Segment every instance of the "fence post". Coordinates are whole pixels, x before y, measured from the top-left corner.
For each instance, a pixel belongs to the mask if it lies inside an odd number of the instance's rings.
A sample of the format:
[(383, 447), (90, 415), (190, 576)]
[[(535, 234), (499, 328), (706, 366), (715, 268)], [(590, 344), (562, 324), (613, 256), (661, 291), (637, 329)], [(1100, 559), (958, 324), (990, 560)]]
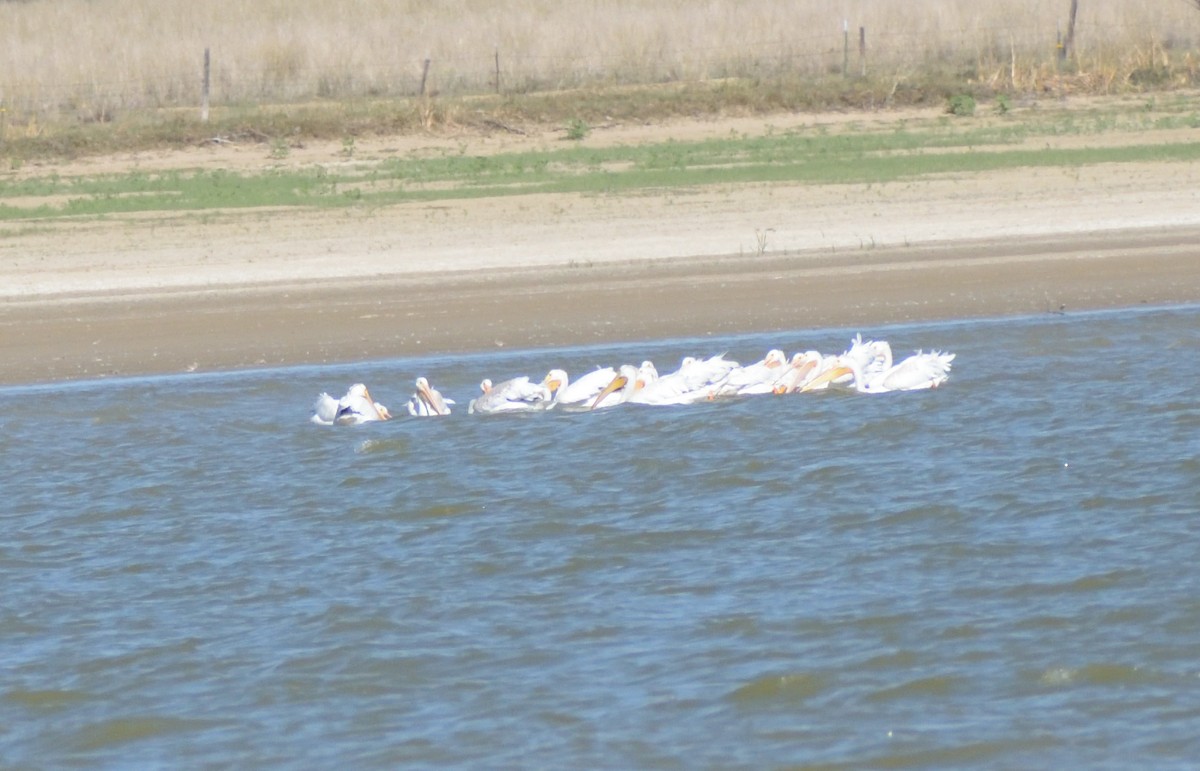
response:
[(209, 121), (210, 90), (210, 51), (208, 47), (205, 47), (204, 52), (203, 68), (202, 91), (201, 122), (206, 123)]
[(501, 81), (500, 64), (498, 48), (497, 46), (494, 53), (495, 61), (495, 93), (498, 95), (501, 91)]
[(1073, 51), (1073, 46), (1078, 0), (1071, 0), (1068, 25), (1066, 35), (1061, 52), (1061, 58), (1065, 59), (1069, 58)]
[(424, 96), (426, 92), (426, 86), (428, 73), (430, 68), (431, 60), (427, 57), (424, 61), (423, 69), (420, 86), (419, 95)]
[(1010, 87), (1016, 90), (1017, 78), (1017, 60), (1015, 52), (1015, 40), (1013, 35), (1010, 31), (1009, 35), (1010, 39)]
[(867, 73), (866, 52), (866, 47), (865, 26), (859, 26), (859, 52), (861, 68), (861, 77), (865, 78)]
[(843, 19), (843, 54), (842, 73), (843, 77), (848, 77), (849, 44), (848, 27), (848, 19)]

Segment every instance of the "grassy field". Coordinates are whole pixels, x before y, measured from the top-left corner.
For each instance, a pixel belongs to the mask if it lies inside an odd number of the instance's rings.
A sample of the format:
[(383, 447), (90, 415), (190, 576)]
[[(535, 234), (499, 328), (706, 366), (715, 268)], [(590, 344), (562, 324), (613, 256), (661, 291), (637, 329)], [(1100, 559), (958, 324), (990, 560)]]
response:
[[(1200, 82), (1200, 8), (1184, 0), (1134, 5), (1126, 0), (1081, 0), (1072, 47), (1058, 48), (1068, 26), (1068, 1), (1001, 0), (981, 6), (973, 0), (850, 0), (834, 8), (819, 0), (714, 2), (630, 0), (608, 4), (582, 0), (460, 0), (443, 3), (384, 0), (232, 3), (227, 0), (25, 0), (0, 3), (0, 158), (14, 162), (193, 142), (216, 135), (261, 138), (264, 143), (294, 136), (331, 137), (433, 130), (464, 125), (551, 123), (584, 127), (610, 119), (940, 103), (962, 94), (978, 100), (1029, 94), (1104, 93), (1189, 87)], [(204, 49), (211, 52), (210, 120), (199, 117)]]
[(0, 187), (0, 221), (13, 226), (36, 226), (65, 218), (95, 217), (136, 212), (233, 212), (264, 207), (376, 207), (407, 201), (429, 201), (542, 193), (625, 194), (708, 185), (785, 182), (817, 184), (884, 183), (932, 175), (969, 174), (996, 169), (1083, 166), (1101, 163), (1200, 160), (1200, 141), (1185, 130), (1200, 128), (1200, 114), (1190, 96), (1145, 101), (1138, 110), (1115, 104), (1089, 109), (1041, 109), (1016, 116), (995, 112), (966, 119), (951, 116), (893, 121), (869, 127), (829, 129), (820, 125), (756, 136), (604, 146), (569, 143), (538, 150), (477, 155), (451, 150), (398, 157), (358, 157), (349, 143), (336, 163), (297, 166), (286, 162), (286, 146), (280, 152), (278, 166), (254, 173), (213, 170), (138, 171), (77, 177), (25, 174)]

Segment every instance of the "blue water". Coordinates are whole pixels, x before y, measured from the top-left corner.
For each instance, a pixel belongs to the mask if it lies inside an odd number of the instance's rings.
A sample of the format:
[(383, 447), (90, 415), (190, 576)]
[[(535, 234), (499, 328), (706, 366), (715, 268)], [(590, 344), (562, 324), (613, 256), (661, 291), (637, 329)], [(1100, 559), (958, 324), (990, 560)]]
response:
[(446, 417), (324, 429), (307, 423), (314, 396), (362, 381), (397, 414), (421, 374), (464, 407), (480, 379), (653, 360), (666, 372), (688, 353), (756, 360), (768, 349), (842, 351), (856, 328), (652, 343), (0, 389), (0, 586), (0, 767), (210, 767), (267, 768), (438, 766), (572, 768), (1192, 768), (1200, 752), (1200, 307), (861, 329), (891, 342), (897, 354), (934, 347), (957, 353), (950, 382), (936, 391), (868, 396), (827, 392), (662, 408), (628, 406), (597, 413)]

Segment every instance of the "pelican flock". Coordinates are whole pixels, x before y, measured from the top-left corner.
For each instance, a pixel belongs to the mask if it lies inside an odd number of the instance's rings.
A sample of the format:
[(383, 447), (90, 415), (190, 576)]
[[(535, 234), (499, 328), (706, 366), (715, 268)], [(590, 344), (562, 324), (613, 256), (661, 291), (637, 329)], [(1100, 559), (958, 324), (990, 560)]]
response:
[[(786, 395), (833, 389), (864, 394), (933, 389), (947, 382), (955, 354), (938, 351), (918, 351), (896, 363), (887, 340), (864, 340), (860, 333), (843, 353), (827, 355), (814, 350), (799, 352), (788, 358), (781, 349), (771, 349), (761, 360), (744, 366), (720, 354), (708, 358), (684, 357), (676, 370), (660, 376), (652, 361), (598, 368), (571, 381), (565, 369), (551, 369), (540, 382), (521, 375), (495, 383), (489, 378), (480, 383), (480, 394), (468, 402), (468, 413), (484, 415), (519, 412), (568, 411), (595, 411), (625, 404), (680, 405), (763, 394)], [(319, 425), (348, 425), (388, 420), (392, 417), (386, 406), (374, 401), (364, 384), (356, 383), (339, 400), (321, 392), (313, 407), (312, 422)], [(449, 416), (455, 400), (443, 397), (424, 377), (418, 377), (406, 410), (413, 417)]]

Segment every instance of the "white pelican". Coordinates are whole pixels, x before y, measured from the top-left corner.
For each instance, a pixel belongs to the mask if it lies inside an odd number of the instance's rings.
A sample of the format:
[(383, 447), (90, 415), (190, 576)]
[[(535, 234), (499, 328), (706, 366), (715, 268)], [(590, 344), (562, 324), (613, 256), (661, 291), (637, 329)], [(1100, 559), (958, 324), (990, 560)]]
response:
[(839, 364), (819, 376), (803, 387), (802, 391), (813, 390), (824, 382), (828, 383), (848, 374), (852, 376), (851, 387), (859, 393), (883, 393), (891, 391), (905, 391), (935, 388), (947, 381), (954, 355), (935, 351), (929, 353), (919, 352), (882, 371), (865, 371), (857, 358), (842, 357)]
[(688, 404), (707, 399), (710, 392), (722, 385), (733, 369), (739, 366), (737, 362), (725, 359), (722, 354), (701, 360), (686, 356), (679, 370), (663, 376), (635, 391), (627, 398), (630, 403), (654, 405), (667, 405)]
[(756, 363), (732, 369), (725, 380), (709, 394), (709, 399), (724, 396), (751, 395), (771, 393), (776, 380), (781, 376), (783, 366), (788, 363), (784, 353), (778, 349), (771, 349), (764, 358)]
[(552, 402), (552, 395), (547, 387), (539, 383), (532, 383), (527, 376), (521, 376), (494, 385), (490, 379), (484, 379), (480, 385), (482, 394), (470, 402), (468, 409), (469, 413), (491, 414), (505, 412), (538, 411), (549, 408)]
[(889, 342), (881, 340), (863, 340), (860, 332), (851, 342), (851, 347), (842, 355), (857, 362), (862, 370), (866, 374), (888, 370), (893, 366), (893, 355)]
[(659, 374), (654, 364), (648, 360), (644, 360), (638, 368), (638, 387), (642, 388), (651, 383), (659, 380)]
[(615, 406), (627, 402), (638, 389), (640, 380), (639, 369), (629, 365), (621, 365), (616, 376), (607, 384), (591, 403), (589, 409), (593, 410)]
[(452, 414), (449, 405), (454, 404), (454, 400), (444, 398), (440, 392), (432, 388), (425, 377), (418, 377), (415, 383), (416, 391), (409, 400), (407, 407), (409, 414), (416, 417), (442, 416)]
[(561, 369), (551, 369), (541, 383), (554, 395), (551, 407), (560, 406), (565, 409), (586, 409), (595, 398), (616, 376), (616, 372), (611, 366), (594, 370), (575, 381), (570, 381), (566, 372)]
[(373, 400), (364, 384), (360, 383), (353, 385), (344, 396), (336, 400), (324, 392), (319, 395), (314, 405), (314, 413), (310, 420), (317, 425), (350, 425), (368, 422), (389, 420), (392, 416), (386, 407)]
[(788, 365), (773, 384), (772, 391), (776, 394), (795, 393), (826, 369), (828, 369), (837, 357), (827, 357), (814, 350), (802, 352), (794, 354)]

